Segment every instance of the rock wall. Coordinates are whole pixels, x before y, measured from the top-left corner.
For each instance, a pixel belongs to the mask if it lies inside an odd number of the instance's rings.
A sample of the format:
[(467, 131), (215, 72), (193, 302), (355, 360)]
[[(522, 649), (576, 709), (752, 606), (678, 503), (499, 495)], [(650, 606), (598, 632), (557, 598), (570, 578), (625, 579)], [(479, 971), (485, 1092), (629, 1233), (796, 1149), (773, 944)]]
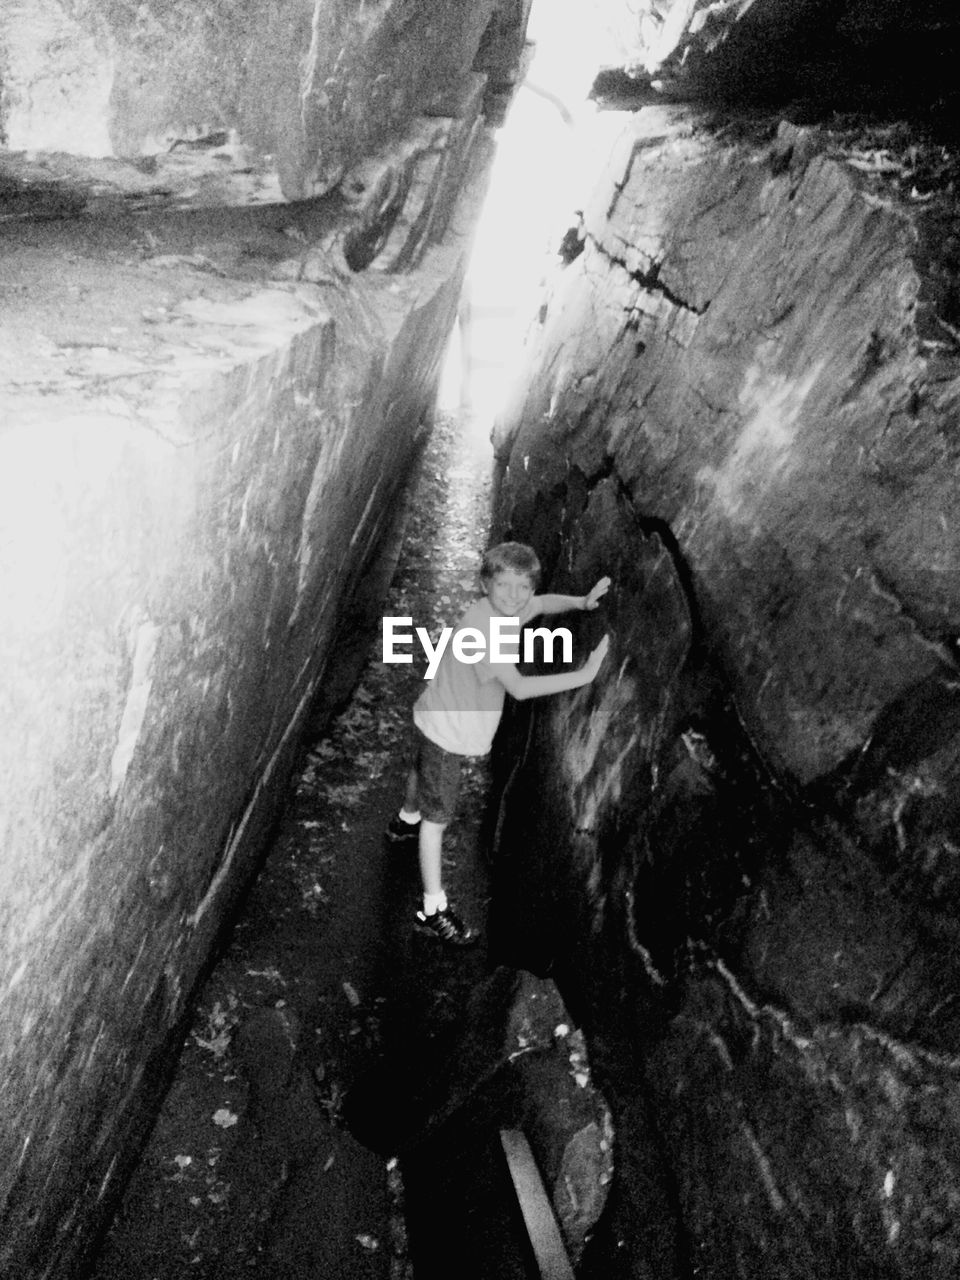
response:
[[(18, 1278), (79, 1275), (150, 1124), (193, 987), (261, 852), (313, 707), (324, 699), (341, 617), (397, 514), (397, 496), (429, 418), (491, 149), (483, 123), (485, 77), (470, 68), (494, 5), (346, 5), (286, 6), (58, 5), (5, 7), (2, 116), (8, 142), (31, 150), (0, 152), (0, 647), (4, 673), (0, 689), (0, 1273)], [(284, 204), (276, 187), (277, 172), (288, 195), (342, 183), (324, 198)], [(44, 133), (51, 102), (71, 137)]]
[(533, 382), (499, 429), (502, 531), (534, 543), (550, 570), (550, 589), (584, 592), (602, 572), (616, 584), (603, 611), (575, 620), (582, 653), (608, 627), (613, 650), (595, 686), (516, 715), (504, 730), (521, 763), (506, 779), (500, 862), (511, 892), (502, 910), (502, 936), (520, 961), (561, 976), (565, 997), (585, 1022), (619, 1137), (617, 1206), (610, 1255), (595, 1273), (673, 1277), (944, 1276), (955, 1274), (960, 1256), (957, 1084), (960, 1077), (957, 942), (960, 734), (956, 648), (960, 606), (957, 458), (952, 439), (960, 384), (955, 297), (957, 213), (950, 181), (897, 126), (871, 134), (706, 118), (660, 108), (642, 111), (609, 143), (604, 178), (590, 194), (532, 339)]
[(13, 0), (0, 15), (0, 133), (9, 149), (124, 158), (163, 156), (179, 148), (228, 143), (242, 154), (243, 164), (279, 181), (287, 199), (302, 198), (331, 190), (354, 164), (390, 134), (396, 136), (471, 63), (494, 13), (502, 26), (522, 6), (519, 0), (416, 0), (293, 0), (206, 0), (171, 4), (168, 0), (97, 0), (79, 5), (68, 0)]

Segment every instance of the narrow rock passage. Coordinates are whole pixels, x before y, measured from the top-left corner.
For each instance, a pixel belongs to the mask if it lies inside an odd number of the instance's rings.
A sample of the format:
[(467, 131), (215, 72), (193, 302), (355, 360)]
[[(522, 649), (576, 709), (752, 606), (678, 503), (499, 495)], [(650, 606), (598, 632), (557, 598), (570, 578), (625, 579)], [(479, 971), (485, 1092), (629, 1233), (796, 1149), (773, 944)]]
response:
[[(168, 1098), (93, 1274), (94, 1279), (255, 1276), (359, 1278), (409, 1274), (405, 1224), (398, 1208), (402, 1182), (390, 1150), (413, 1141), (441, 1095), (445, 1055), (463, 1030), (470, 994), (486, 973), (486, 941), (467, 953), (448, 951), (411, 933), (419, 883), (415, 852), (386, 845), (381, 834), (400, 797), (409, 714), (425, 666), (418, 651), (413, 666), (382, 663), (379, 633), (350, 704), (310, 749), (264, 867), (200, 996)], [(490, 448), (467, 418), (440, 416), (421, 460), (399, 564), (384, 610), (435, 630), (455, 622), (475, 590), (475, 567), (488, 534), (492, 464)], [(460, 816), (449, 832), (446, 877), (451, 895), (468, 918), (484, 925), (488, 872), (478, 854), (477, 838), (486, 792), (485, 769), (472, 761), (465, 776)], [(522, 1266), (506, 1260), (501, 1275), (523, 1275)], [(483, 1141), (467, 1158), (484, 1163)], [(484, 1246), (504, 1251), (499, 1237)]]

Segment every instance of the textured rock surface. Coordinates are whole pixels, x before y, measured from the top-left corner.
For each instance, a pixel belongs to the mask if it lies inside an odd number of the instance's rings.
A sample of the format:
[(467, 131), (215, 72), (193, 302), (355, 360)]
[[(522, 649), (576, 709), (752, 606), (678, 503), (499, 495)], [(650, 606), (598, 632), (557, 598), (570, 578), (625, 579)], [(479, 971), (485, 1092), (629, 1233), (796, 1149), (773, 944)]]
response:
[[(479, 119), (483, 79), (468, 72), (448, 85), (442, 114), (415, 118), (402, 138), (346, 174), (344, 192), (325, 201), (242, 209), (169, 207), (166, 197), (127, 213), (122, 190), (104, 190), (81, 173), (73, 204), (57, 205), (54, 181), (0, 222), (4, 242), (0, 281), (0, 593), (3, 597), (0, 765), (4, 796), (0, 814), (0, 1102), (3, 1156), (0, 1272), (20, 1277), (73, 1274), (107, 1214), (147, 1128), (191, 990), (262, 849), (329, 659), (339, 617), (397, 510), (396, 498), (432, 405), (440, 362), (453, 321), (488, 148)], [(461, 40), (480, 39), (472, 15)], [(398, 21), (400, 5), (377, 11)]]
[[(678, 1227), (634, 1236), (633, 1274), (673, 1275), (679, 1255), (704, 1276), (951, 1276), (960, 1257), (954, 1210), (960, 1193), (955, 1095), (960, 1066), (957, 959), (958, 735), (955, 646), (960, 607), (956, 456), (950, 443), (960, 376), (949, 280), (955, 268), (955, 209), (950, 191), (917, 190), (888, 151), (885, 167), (837, 133), (770, 127), (712, 132), (694, 117), (646, 110), (610, 150), (607, 177), (584, 208), (583, 249), (560, 273), (536, 343), (537, 372), (522, 409), (500, 428), (505, 530), (535, 543), (552, 570), (551, 588), (581, 592), (602, 572), (616, 582), (604, 615), (580, 620), (583, 653), (607, 625), (614, 648), (598, 683), (507, 727), (525, 762), (509, 783), (506, 829), (525, 855), (507, 873), (522, 880), (506, 934), (532, 967), (555, 965), (575, 1013), (583, 1011), (621, 1144), (660, 1152), (659, 1199)], [(620, 1231), (641, 1212), (620, 1187)], [(659, 1182), (647, 1166), (635, 1186)]]
[(278, 178), (288, 199), (326, 192), (386, 135), (398, 135), (470, 65), (494, 11), (499, 25), (522, 7), (518, 1), (497, 5), (494, 0), (441, 0), (317, 1), (223, 0), (169, 4), (168, 0), (98, 0), (80, 5), (61, 0), (15, 0), (0, 13), (0, 72), (3, 88), (0, 131), (8, 148), (100, 157), (163, 157), (198, 147), (228, 145), (240, 168), (259, 172), (265, 183)]
[[(957, 486), (945, 432), (957, 395), (949, 331), (937, 328), (938, 308), (919, 272), (917, 259), (930, 254), (943, 225), (930, 205), (889, 209), (859, 179), (857, 170), (819, 150), (829, 144), (786, 128), (770, 148), (721, 147), (660, 112), (646, 112), (611, 154), (610, 185), (587, 212), (585, 252), (571, 265), (547, 321), (543, 370), (527, 404), (513, 455), (556, 454), (557, 442), (589, 478), (611, 467), (638, 512), (670, 525), (694, 580), (695, 598), (733, 685), (742, 713), (767, 757), (805, 783), (829, 773), (863, 746), (881, 711), (898, 699), (923, 701), (927, 681), (941, 682), (946, 705), (955, 667), (950, 646), (960, 620), (956, 590), (960, 545), (949, 518)], [(507, 480), (521, 488), (522, 468), (514, 465)], [(585, 313), (593, 317), (589, 334), (579, 337)]]

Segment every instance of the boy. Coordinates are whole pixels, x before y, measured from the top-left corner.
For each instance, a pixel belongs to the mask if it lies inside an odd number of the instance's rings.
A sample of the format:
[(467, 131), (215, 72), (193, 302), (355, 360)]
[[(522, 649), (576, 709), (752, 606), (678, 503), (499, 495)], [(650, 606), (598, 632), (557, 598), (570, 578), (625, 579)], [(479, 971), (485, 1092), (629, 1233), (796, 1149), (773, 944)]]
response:
[[(608, 649), (608, 636), (604, 636), (579, 670), (545, 675), (521, 675), (514, 659), (490, 661), (491, 620), (496, 616), (518, 619), (520, 628), (535, 617), (577, 609), (594, 610), (610, 585), (610, 578), (602, 578), (585, 597), (534, 594), (541, 567), (535, 552), (523, 543), (505, 542), (487, 551), (479, 574), (484, 595), (468, 607), (456, 630), (474, 629), (487, 639), (485, 647), (474, 645), (474, 661), (463, 661), (447, 645), (435, 674), (413, 707), (417, 755), (408, 775), (403, 805), (387, 829), (387, 838), (394, 841), (418, 838), (424, 904), (415, 917), (417, 930), (459, 947), (476, 941), (478, 932), (466, 925), (448, 903), (442, 886), (441, 857), (443, 831), (454, 814), (460, 779), (460, 757), (487, 755), (501, 716), (505, 692), (520, 700), (579, 688), (593, 681)], [(503, 638), (516, 650), (516, 630)], [(482, 656), (476, 661), (476, 649), (482, 648)]]

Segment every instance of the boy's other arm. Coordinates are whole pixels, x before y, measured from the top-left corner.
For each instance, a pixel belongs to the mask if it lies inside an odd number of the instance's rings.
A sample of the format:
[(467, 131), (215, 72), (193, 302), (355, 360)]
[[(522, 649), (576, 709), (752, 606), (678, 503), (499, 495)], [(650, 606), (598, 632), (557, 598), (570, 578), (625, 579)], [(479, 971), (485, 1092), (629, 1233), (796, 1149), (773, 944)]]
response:
[(586, 596), (574, 596), (558, 594), (546, 594), (532, 597), (520, 620), (522, 624), (538, 616), (547, 616), (568, 611), (583, 610), (591, 611), (597, 607), (600, 600), (610, 587), (611, 581), (608, 576), (599, 580)]
[(513, 664), (498, 664), (493, 668), (496, 678), (515, 699), (522, 701), (532, 697), (546, 696), (585, 686), (594, 680), (609, 647), (609, 638), (606, 634), (590, 654), (582, 667), (577, 670), (547, 675), (524, 675)]

